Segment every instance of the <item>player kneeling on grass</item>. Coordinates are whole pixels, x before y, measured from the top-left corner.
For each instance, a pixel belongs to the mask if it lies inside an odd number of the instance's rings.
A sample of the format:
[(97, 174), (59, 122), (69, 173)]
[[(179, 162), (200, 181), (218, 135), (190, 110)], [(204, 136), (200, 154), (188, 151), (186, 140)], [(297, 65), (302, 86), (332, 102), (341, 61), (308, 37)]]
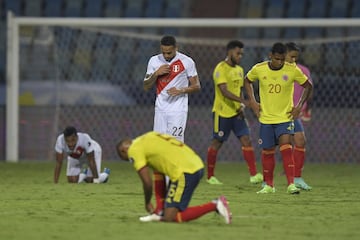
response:
[[(64, 155), (67, 155), (67, 170), (66, 174), (69, 183), (79, 183), (83, 182), (92, 183), (104, 183), (108, 181), (110, 171), (107, 167), (102, 174), (100, 172), (102, 157), (102, 151), (101, 146), (86, 133), (78, 133), (75, 127), (69, 126), (58, 136), (55, 146), (56, 156), (56, 163), (54, 173), (54, 182), (58, 183)], [(81, 173), (83, 166), (88, 165), (88, 167)]]
[[(145, 202), (145, 209), (152, 215), (140, 217), (140, 221), (147, 222), (154, 221), (177, 222), (185, 222), (196, 219), (209, 212), (216, 212), (222, 216), (228, 225), (231, 221), (231, 215), (226, 198), (222, 196), (212, 201), (198, 206), (188, 207), (190, 201), (193, 193), (201, 179), (204, 173), (204, 164), (200, 157), (188, 146), (180, 141), (169, 135), (155, 132), (149, 132), (140, 136), (133, 140), (128, 138), (121, 140), (116, 147), (119, 158), (132, 162), (142, 182), (143, 186)], [(153, 206), (151, 202), (153, 189), (153, 183), (149, 168), (170, 177), (169, 187), (166, 195), (163, 216), (155, 215)]]

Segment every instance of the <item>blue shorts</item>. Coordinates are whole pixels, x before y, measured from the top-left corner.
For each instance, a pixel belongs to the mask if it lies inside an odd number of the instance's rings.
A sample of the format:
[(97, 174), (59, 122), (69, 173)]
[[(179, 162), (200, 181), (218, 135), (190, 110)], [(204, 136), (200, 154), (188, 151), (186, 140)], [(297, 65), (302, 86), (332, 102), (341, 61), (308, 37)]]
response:
[(190, 202), (193, 193), (200, 181), (204, 174), (204, 169), (200, 169), (200, 170), (192, 174), (185, 173), (181, 176), (179, 180), (175, 182), (170, 181), (168, 190), (165, 202), (165, 208), (175, 207), (181, 211), (184, 211), (188, 206)]
[(214, 121), (213, 130), (213, 137), (221, 142), (223, 142), (227, 140), (231, 132), (232, 131), (233, 131), (236, 137), (240, 138), (242, 136), (251, 134), (246, 119), (242, 118), (238, 116), (227, 118), (222, 117), (215, 113), (213, 113), (213, 123)]
[(294, 133), (294, 121), (289, 121), (291, 122), (287, 122), (278, 124), (260, 124), (260, 133), (259, 144), (261, 148), (266, 149), (271, 148), (277, 145), (278, 145), (278, 140), (281, 135), (285, 134), (289, 134), (293, 135)]
[(294, 119), (294, 132), (304, 132), (304, 128), (301, 120), (300, 119), (296, 119), (295, 121)]

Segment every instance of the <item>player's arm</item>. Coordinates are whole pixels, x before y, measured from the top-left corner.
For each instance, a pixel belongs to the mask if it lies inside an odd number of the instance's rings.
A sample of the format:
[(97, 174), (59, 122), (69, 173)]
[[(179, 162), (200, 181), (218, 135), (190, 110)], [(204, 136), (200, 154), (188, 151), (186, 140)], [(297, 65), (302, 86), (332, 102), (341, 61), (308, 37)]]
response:
[(167, 90), (167, 93), (171, 96), (175, 96), (183, 94), (188, 94), (200, 91), (201, 87), (200, 82), (198, 76), (194, 76), (189, 78), (189, 85), (188, 87), (180, 88), (180, 89), (173, 87)]
[(93, 150), (92, 152), (88, 153), (87, 154), (87, 158), (89, 163), (89, 167), (92, 173), (93, 179), (97, 179), (99, 178), (96, 164), (95, 159), (95, 155)]
[(146, 91), (150, 90), (155, 83), (158, 77), (162, 75), (168, 74), (170, 71), (170, 66), (166, 64), (161, 66), (155, 71), (155, 72), (151, 74), (147, 74), (143, 82), (143, 87), (145, 91)]
[(149, 167), (145, 166), (138, 171), (138, 174), (141, 180), (142, 181), (144, 194), (145, 208), (149, 213), (152, 213), (154, 209), (151, 203), (152, 193), (153, 188), (152, 184), (152, 180), (151, 175), (149, 171)]
[(55, 155), (56, 161), (56, 163), (54, 171), (54, 183), (58, 183), (59, 178), (61, 170), (63, 158), (63, 153), (60, 153), (56, 152), (56, 157)]
[(306, 81), (305, 83), (301, 85), (304, 89), (303, 91), (300, 99), (296, 106), (294, 107), (291, 113), (294, 119), (298, 118), (300, 114), (302, 108), (304, 104), (309, 98), (312, 94), (312, 91), (313, 87), (311, 82), (310, 81)]
[(218, 85), (218, 86), (223, 96), (231, 100), (239, 102), (245, 105), (246, 105), (250, 104), (244, 99), (242, 94), (239, 95), (241, 96), (236, 96), (236, 95), (229, 91), (228, 91), (226, 83), (222, 83)]
[(245, 76), (244, 82), (244, 86), (246, 93), (249, 98), (249, 104), (252, 109), (257, 117), (259, 118), (260, 114), (260, 106), (258, 102), (257, 102), (255, 97), (253, 85), (251, 81), (246, 77)]

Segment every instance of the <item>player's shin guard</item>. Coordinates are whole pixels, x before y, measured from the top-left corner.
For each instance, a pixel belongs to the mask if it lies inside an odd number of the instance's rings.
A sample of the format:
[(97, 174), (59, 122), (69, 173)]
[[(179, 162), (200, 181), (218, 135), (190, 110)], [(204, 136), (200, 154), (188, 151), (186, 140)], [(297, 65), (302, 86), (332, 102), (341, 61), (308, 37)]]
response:
[(197, 206), (189, 207), (184, 211), (182, 212), (178, 212), (176, 216), (175, 222), (185, 222), (193, 220), (198, 218), (208, 213), (216, 210), (216, 204), (212, 202), (210, 202), (205, 204)]
[(154, 211), (154, 213), (158, 214), (158, 215), (163, 211), (165, 198), (166, 194), (166, 186), (165, 177), (163, 174), (156, 172), (155, 171), (153, 175), (154, 177), (154, 190), (156, 202), (156, 207)]
[(301, 177), (303, 168), (304, 166), (305, 157), (305, 153), (306, 151), (304, 147), (301, 147), (295, 146), (293, 152), (294, 161), (295, 165), (295, 177)]
[(295, 168), (294, 165), (294, 161), (292, 147), (290, 144), (284, 144), (280, 146), (280, 152), (282, 156), (283, 162), (283, 168), (284, 168), (288, 183), (288, 185), (294, 183), (294, 172)]
[(275, 150), (263, 150), (261, 154), (264, 181), (266, 182), (266, 184), (272, 187), (274, 186), (273, 180), (274, 176), (275, 160)]
[(244, 158), (247, 163), (248, 168), (250, 175), (251, 176), (252, 176), (256, 175), (257, 171), (256, 168), (256, 164), (255, 155), (253, 147), (242, 147), (242, 151), (243, 155)]
[(217, 153), (218, 151), (215, 149), (211, 147), (209, 147), (207, 153), (207, 177), (208, 179), (213, 176), (214, 176), (214, 172), (216, 163)]

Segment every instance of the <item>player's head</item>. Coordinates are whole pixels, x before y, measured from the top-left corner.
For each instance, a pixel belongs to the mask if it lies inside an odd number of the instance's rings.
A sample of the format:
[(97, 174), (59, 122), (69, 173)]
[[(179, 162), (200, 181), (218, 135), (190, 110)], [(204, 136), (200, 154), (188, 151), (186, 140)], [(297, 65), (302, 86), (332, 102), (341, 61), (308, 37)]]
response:
[(241, 41), (235, 40), (233, 40), (229, 42), (226, 47), (227, 55), (226, 62), (227, 60), (228, 64), (233, 65), (239, 64), (241, 59), (243, 55), (243, 51), (244, 45)]
[(77, 143), (78, 139), (77, 131), (75, 127), (71, 126), (69, 126), (65, 128), (63, 132), (65, 141), (67, 145), (70, 150), (74, 150), (75, 147)]
[(162, 38), (160, 42), (160, 49), (166, 61), (170, 62), (175, 56), (176, 55), (177, 47), (176, 41), (175, 37), (167, 35), (167, 36), (162, 37)]
[(290, 63), (296, 63), (298, 59), (300, 51), (300, 47), (296, 44), (293, 42), (289, 42), (285, 44), (287, 49), (287, 52), (285, 61), (289, 62)]
[(286, 53), (287, 51), (286, 47), (283, 43), (277, 42), (272, 47), (270, 55), (269, 54), (270, 64), (271, 68), (275, 70), (282, 68), (283, 64), (284, 65)]
[(129, 160), (128, 154), (128, 150), (132, 142), (133, 141), (129, 138), (125, 138), (125, 139), (119, 141), (116, 146), (116, 150), (119, 157), (123, 160)]

